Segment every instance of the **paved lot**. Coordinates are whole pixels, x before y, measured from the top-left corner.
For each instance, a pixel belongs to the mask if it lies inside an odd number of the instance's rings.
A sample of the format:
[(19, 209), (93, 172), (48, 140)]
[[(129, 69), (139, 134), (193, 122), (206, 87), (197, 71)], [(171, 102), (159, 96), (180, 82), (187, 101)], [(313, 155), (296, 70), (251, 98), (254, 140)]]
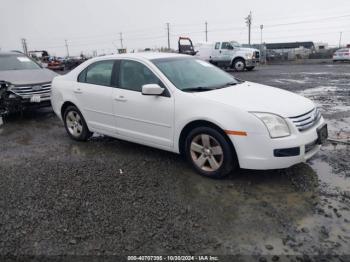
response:
[[(47, 255), (176, 254), (230, 254), (281, 255), (350, 254), (350, 147), (343, 144), (327, 144), (318, 155), (307, 164), (301, 164), (285, 170), (265, 171), (242, 170), (223, 180), (206, 179), (195, 174), (180, 156), (146, 147), (97, 135), (85, 143), (74, 142), (68, 138), (62, 124), (53, 114), (51, 110), (47, 109), (8, 118), (0, 128), (0, 255)], [(335, 139), (346, 141), (350, 133), (350, 64), (338, 65), (303, 65), (263, 66), (252, 72), (234, 73), (239, 78), (280, 87), (313, 98), (321, 108), (330, 125), (330, 135)]]

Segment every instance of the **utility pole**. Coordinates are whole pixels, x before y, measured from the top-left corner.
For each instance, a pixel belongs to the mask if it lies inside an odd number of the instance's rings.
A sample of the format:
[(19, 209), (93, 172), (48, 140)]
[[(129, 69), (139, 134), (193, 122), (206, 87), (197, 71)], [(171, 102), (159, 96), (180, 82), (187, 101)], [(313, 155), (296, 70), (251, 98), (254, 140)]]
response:
[(260, 58), (262, 54), (263, 44), (263, 29), (264, 27), (262, 23), (260, 26), (261, 31), (261, 35), (260, 50)]
[(168, 48), (170, 51), (170, 23), (166, 23), (167, 27), (167, 32), (168, 44)]
[(248, 44), (251, 45), (251, 32), (252, 16), (252, 12), (250, 11), (249, 15), (245, 18), (247, 26), (248, 26)]
[(28, 51), (26, 39), (24, 38), (21, 39), (22, 43), (22, 46), (24, 54), (28, 55)]
[(339, 46), (339, 48), (341, 48), (342, 36), (342, 32), (340, 32)]
[(122, 32), (120, 32), (120, 39), (121, 49), (123, 49), (123, 39)]
[(208, 24), (206, 20), (205, 25), (205, 37), (207, 43), (208, 41)]
[(65, 41), (65, 48), (66, 46), (67, 57), (69, 57), (69, 52), (68, 43), (66, 39)]

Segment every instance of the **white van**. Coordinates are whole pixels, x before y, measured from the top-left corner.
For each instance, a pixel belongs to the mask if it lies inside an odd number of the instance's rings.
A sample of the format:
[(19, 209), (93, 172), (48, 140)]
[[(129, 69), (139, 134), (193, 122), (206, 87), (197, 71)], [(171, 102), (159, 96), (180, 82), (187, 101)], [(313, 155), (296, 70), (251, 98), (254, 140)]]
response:
[(207, 61), (220, 67), (229, 67), (234, 69), (237, 71), (244, 71), (245, 69), (249, 71), (253, 70), (259, 62), (260, 54), (259, 50), (251, 48), (244, 48), (240, 46), (240, 44), (234, 41), (225, 41), (227, 42), (204, 43), (200, 43), (195, 46), (197, 53), (195, 56), (203, 60)]

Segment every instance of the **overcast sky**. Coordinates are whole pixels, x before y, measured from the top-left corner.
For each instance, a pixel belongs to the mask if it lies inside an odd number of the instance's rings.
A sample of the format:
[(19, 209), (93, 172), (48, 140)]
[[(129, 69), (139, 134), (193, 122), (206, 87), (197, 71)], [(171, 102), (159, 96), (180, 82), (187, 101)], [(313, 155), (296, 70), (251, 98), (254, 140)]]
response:
[(189, 36), (196, 42), (205, 40), (205, 21), (208, 21), (208, 35), (209, 41), (222, 40), (235, 40), (241, 43), (247, 43), (248, 32), (244, 19), (251, 10), (253, 15), (252, 34), (252, 43), (260, 43), (260, 25), (264, 23), (263, 36), (263, 42), (313, 41), (318, 42), (325, 42), (334, 46), (338, 45), (341, 31), (343, 44), (350, 43), (350, 0), (294, 0), (290, 1), (274, 0), (252, 0), (248, 1), (224, 0), (113, 0), (0, 0), (1, 4), (0, 27), (0, 46), (1, 50), (21, 49), (20, 38), (26, 38), (29, 50), (48, 50), (51, 55), (66, 55), (65, 39), (67, 39), (70, 55), (79, 55), (81, 51), (91, 54), (94, 49), (99, 53), (110, 53), (120, 46), (119, 33), (123, 31), (124, 45), (129, 50), (142, 48), (167, 46), (166, 22), (170, 22), (171, 47), (176, 48), (178, 36)]

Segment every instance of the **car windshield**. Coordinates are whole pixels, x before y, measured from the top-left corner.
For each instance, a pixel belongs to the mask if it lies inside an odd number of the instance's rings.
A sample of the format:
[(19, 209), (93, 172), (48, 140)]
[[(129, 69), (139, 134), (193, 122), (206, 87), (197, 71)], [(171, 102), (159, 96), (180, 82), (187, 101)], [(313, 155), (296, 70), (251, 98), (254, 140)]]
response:
[(40, 69), (40, 66), (34, 62), (26, 56), (19, 54), (10, 54), (8, 55), (0, 55), (0, 71), (11, 70), (19, 70), (36, 69)]
[(192, 58), (180, 57), (175, 58), (167, 58), (157, 59), (151, 60), (173, 84), (179, 89), (183, 91), (206, 91), (214, 89), (222, 88), (226, 87), (240, 83), (240, 82), (231, 75), (212, 65), (204, 61)]

